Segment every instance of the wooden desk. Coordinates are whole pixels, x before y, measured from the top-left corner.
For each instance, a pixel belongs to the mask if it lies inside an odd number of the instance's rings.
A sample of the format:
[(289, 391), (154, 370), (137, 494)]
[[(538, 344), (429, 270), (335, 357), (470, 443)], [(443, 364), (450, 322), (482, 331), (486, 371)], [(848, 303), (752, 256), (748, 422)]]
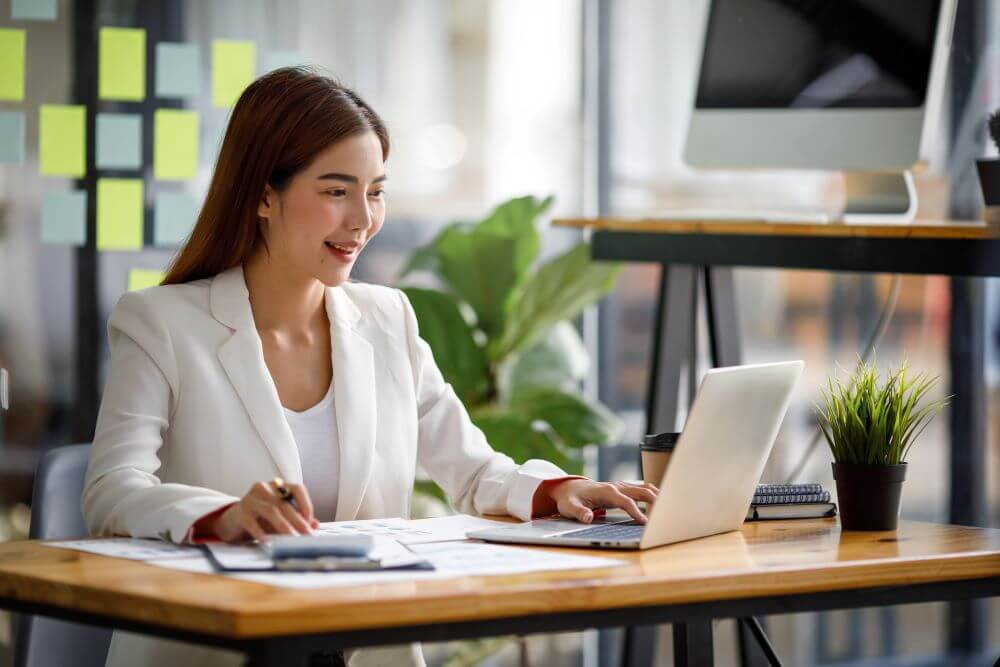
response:
[(1000, 594), (1000, 531), (903, 521), (896, 533), (841, 532), (837, 519), (748, 523), (739, 531), (641, 552), (577, 550), (573, 552), (623, 559), (628, 565), (617, 568), (311, 590), (284, 589), (212, 575), (187, 573), (109, 557), (47, 547), (33, 541), (0, 544), (0, 607), (245, 651), (254, 665), (303, 665), (309, 652), (393, 643), (574, 630), (590, 628), (994, 596)]
[[(647, 432), (675, 430), (682, 368), (697, 354), (695, 326), (700, 292), (705, 297), (711, 358), (715, 367), (742, 364), (732, 267), (752, 267), (945, 275), (962, 278), (952, 280), (949, 389), (955, 396), (951, 406), (949, 474), (949, 522), (965, 525), (985, 525), (987, 518), (986, 498), (985, 389), (984, 288), (980, 277), (1000, 276), (1000, 230), (980, 222), (918, 221), (912, 224), (824, 224), (730, 220), (674, 220), (666, 218), (610, 218), (556, 219), (555, 225), (589, 230), (594, 259), (658, 263), (662, 266), (652, 347), (652, 364), (647, 395)], [(949, 626), (949, 647), (970, 652), (979, 650), (986, 635), (985, 617), (969, 606), (952, 610), (950, 616), (962, 620)], [(646, 655), (635, 664), (648, 664), (650, 638), (635, 643), (646, 647)], [(694, 396), (697, 378), (688, 377), (688, 396)]]

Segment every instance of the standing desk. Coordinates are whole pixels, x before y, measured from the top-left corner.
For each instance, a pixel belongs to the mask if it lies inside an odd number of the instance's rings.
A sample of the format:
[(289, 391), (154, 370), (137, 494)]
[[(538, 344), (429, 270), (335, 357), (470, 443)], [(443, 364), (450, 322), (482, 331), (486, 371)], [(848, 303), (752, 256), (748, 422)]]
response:
[[(705, 296), (711, 361), (716, 367), (741, 364), (741, 350), (731, 267), (749, 267), (945, 275), (971, 279), (953, 282), (952, 299), (951, 383), (950, 472), (950, 522), (966, 525), (984, 525), (987, 519), (985, 486), (986, 456), (983, 295), (982, 278), (1000, 276), (1000, 237), (996, 230), (980, 222), (920, 221), (910, 224), (821, 224), (732, 220), (679, 220), (648, 218), (558, 218), (553, 225), (589, 230), (593, 259), (660, 263), (661, 269), (647, 398), (647, 433), (676, 429), (680, 383), (685, 362), (697, 360), (696, 329), (699, 292)], [(961, 650), (974, 650), (985, 637), (985, 618), (969, 603), (951, 609), (949, 646)], [(697, 379), (693, 373), (688, 374), (688, 397), (694, 397)], [(647, 634), (641, 645), (649, 646), (653, 639)], [(635, 664), (649, 663), (648, 653)]]
[[(622, 567), (586, 570), (302, 590), (280, 588), (226, 577), (171, 570), (139, 562), (50, 547), (31, 540), (0, 544), (0, 608), (231, 649), (247, 653), (251, 667), (305, 667), (311, 652), (418, 641), (437, 641), (508, 634), (526, 634), (656, 623), (711, 619), (1000, 596), (1000, 530), (903, 521), (897, 532), (842, 532), (836, 518), (748, 523), (737, 531), (639, 552), (571, 550), (625, 561)], [(712, 665), (711, 633), (675, 648), (678, 665)]]

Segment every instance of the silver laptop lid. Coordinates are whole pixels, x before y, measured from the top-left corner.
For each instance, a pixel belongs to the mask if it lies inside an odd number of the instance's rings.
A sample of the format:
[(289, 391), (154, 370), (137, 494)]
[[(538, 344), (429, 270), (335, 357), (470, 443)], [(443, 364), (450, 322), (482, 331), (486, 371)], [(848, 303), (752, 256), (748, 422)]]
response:
[(660, 490), (641, 540), (640, 549), (740, 529), (792, 396), (792, 392), (804, 366), (802, 361), (785, 362), (710, 369), (704, 377), (660, 486)]

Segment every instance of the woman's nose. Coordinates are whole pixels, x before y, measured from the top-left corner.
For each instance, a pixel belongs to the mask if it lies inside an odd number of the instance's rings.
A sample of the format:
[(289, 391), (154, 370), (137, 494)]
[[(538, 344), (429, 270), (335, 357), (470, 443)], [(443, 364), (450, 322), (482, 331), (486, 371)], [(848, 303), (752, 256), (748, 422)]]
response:
[(373, 225), (373, 214), (366, 201), (356, 206), (352, 216), (352, 229), (367, 230)]

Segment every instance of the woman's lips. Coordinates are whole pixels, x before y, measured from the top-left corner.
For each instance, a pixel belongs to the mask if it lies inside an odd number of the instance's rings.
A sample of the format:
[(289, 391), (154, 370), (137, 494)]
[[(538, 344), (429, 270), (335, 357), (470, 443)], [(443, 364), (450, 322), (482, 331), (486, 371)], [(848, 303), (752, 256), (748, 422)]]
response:
[(346, 252), (326, 243), (325, 246), (329, 253), (338, 259), (346, 263), (353, 261), (356, 257), (359, 251), (361, 246), (353, 246), (349, 252)]

